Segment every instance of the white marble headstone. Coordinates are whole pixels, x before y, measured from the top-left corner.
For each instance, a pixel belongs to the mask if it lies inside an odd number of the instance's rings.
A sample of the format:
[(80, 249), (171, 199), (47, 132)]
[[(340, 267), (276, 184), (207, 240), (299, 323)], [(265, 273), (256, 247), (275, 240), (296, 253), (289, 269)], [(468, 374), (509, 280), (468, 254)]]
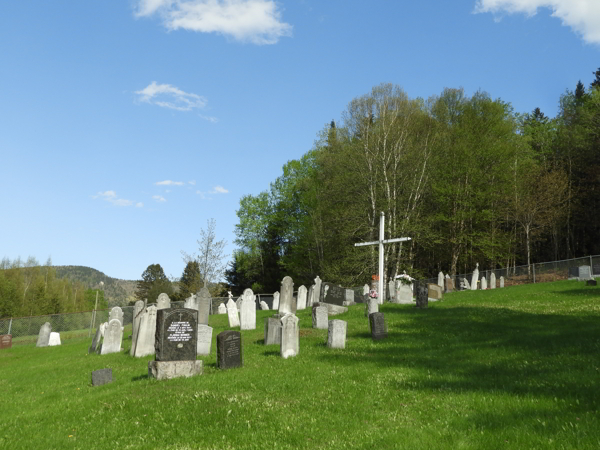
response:
[(228, 317), (229, 323), (229, 327), (232, 328), (240, 326), (240, 324), (237, 306), (235, 302), (230, 298), (228, 301), (226, 306), (227, 310)]
[(120, 352), (122, 342), (123, 330), (120, 321), (117, 319), (111, 319), (108, 323), (105, 333), (101, 351), (101, 355)]
[(56, 332), (51, 332), (49, 337), (48, 346), (57, 346), (61, 345), (60, 333)]
[(298, 288), (297, 301), (297, 310), (301, 310), (306, 309), (307, 297), (307, 288), (303, 285), (302, 285)]
[(327, 346), (331, 348), (345, 349), (346, 335), (347, 323), (346, 321), (334, 319), (328, 322), (328, 333)]
[(241, 303), (240, 318), (240, 330), (252, 330), (256, 329), (256, 305), (255, 296), (252, 289), (248, 288), (244, 290), (242, 301)]
[(287, 314), (281, 319), (282, 327), (282, 332), (280, 352), (281, 356), (285, 359), (292, 357), (297, 356), (299, 352), (299, 328), (298, 323), (299, 319), (293, 314)]

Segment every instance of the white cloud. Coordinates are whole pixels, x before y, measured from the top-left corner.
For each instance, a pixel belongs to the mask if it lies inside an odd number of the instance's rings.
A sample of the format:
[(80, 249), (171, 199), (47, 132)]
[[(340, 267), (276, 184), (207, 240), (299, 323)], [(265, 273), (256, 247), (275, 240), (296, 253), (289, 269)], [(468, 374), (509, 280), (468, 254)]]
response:
[(141, 202), (137, 202), (135, 206), (139, 208), (143, 207), (145, 205)]
[(229, 192), (228, 190), (219, 185), (217, 185), (209, 192), (212, 194), (225, 194)]
[(520, 13), (526, 14), (532, 16), (536, 14), (540, 8), (549, 8), (552, 12), (552, 16), (560, 19), (563, 25), (568, 26), (581, 35), (584, 41), (588, 43), (600, 44), (600, 1), (596, 0), (477, 0), (475, 7), (475, 13), (500, 13), (504, 12), (509, 14)]
[(155, 201), (160, 203), (161, 202), (166, 202), (166, 199), (163, 197), (159, 195), (155, 195), (151, 197), (155, 200)]
[(92, 197), (95, 199), (100, 198), (105, 200), (111, 203), (116, 206), (131, 206), (133, 203), (133, 201), (124, 199), (118, 197), (115, 191), (110, 190), (108, 191), (100, 192), (96, 195)]
[(146, 17), (156, 14), (160, 15), (166, 28), (170, 30), (184, 29), (184, 30), (208, 33), (219, 33), (233, 38), (242, 42), (249, 42), (260, 45), (276, 43), (282, 37), (291, 35), (292, 26), (281, 21), (281, 13), (275, 1), (271, 0), (138, 0), (138, 8), (135, 16)]
[(188, 183), (193, 186), (196, 185), (196, 181), (194, 180), (190, 181)]
[(212, 123), (216, 123), (218, 122), (218, 118), (210, 116), (199, 115), (199, 117)]
[(166, 180), (162, 181), (154, 183), (155, 185), (162, 186), (183, 186), (184, 184), (184, 182), (175, 181), (169, 180)]
[(154, 81), (144, 89), (135, 92), (139, 97), (139, 101), (157, 105), (163, 107), (180, 111), (190, 111), (194, 109), (204, 108), (207, 103), (206, 98), (196, 94), (183, 91), (176, 87), (168, 84), (158, 84)]

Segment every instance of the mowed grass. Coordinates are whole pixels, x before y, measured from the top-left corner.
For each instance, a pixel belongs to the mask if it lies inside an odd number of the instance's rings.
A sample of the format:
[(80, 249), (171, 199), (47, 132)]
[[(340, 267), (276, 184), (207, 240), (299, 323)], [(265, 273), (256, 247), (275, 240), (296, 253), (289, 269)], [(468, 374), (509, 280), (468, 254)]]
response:
[[(227, 316), (210, 316), (210, 325), (214, 327), (212, 356), (204, 358), (204, 374), (195, 378), (158, 381), (146, 377), (149, 358), (135, 359), (128, 355), (131, 339), (124, 339), (124, 353), (103, 356), (86, 354), (91, 338), (64, 339), (61, 347), (18, 346), (0, 352), (0, 448), (13, 449), (309, 449), (600, 449), (600, 288), (584, 286), (583, 282), (565, 281), (484, 291), (460, 292), (446, 295), (443, 302), (431, 303), (427, 310), (418, 310), (409, 305), (382, 305), (390, 333), (386, 341), (372, 342), (363, 304), (351, 307), (348, 313), (334, 317), (349, 321), (346, 350), (329, 350), (325, 345), (327, 330), (313, 330), (309, 311), (300, 311), (300, 354), (294, 358), (282, 360), (277, 346), (263, 346), (263, 322), (273, 311), (257, 312), (257, 331), (242, 331), (244, 368), (225, 371), (216, 370), (216, 334), (227, 329)], [(113, 369), (114, 383), (92, 388), (91, 371), (108, 367)]]

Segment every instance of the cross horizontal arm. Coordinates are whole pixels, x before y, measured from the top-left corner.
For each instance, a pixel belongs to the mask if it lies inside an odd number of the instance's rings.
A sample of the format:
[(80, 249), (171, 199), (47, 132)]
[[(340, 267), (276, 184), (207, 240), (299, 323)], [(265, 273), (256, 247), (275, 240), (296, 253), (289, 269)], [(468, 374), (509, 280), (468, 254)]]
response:
[(371, 242), (357, 243), (353, 244), (356, 246), (354, 247), (362, 246), (373, 245), (377, 245), (381, 242), (377, 241), (373, 241)]
[(402, 238), (396, 238), (384, 240), (383, 241), (384, 244), (390, 243), (408, 241), (412, 239), (409, 237), (404, 237)]

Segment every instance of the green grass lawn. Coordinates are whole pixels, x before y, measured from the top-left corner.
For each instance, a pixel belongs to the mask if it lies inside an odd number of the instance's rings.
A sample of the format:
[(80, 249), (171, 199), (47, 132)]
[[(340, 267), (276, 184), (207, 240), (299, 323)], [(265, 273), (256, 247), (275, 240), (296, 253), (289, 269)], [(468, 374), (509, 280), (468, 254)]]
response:
[[(38, 348), (22, 345), (0, 351), (0, 449), (205, 449), (348, 449), (600, 449), (600, 287), (584, 287), (584, 282), (566, 281), (492, 290), (460, 292), (446, 295), (443, 302), (431, 303), (427, 310), (417, 310), (409, 305), (382, 305), (389, 331), (388, 340), (372, 342), (363, 304), (351, 307), (349, 313), (334, 317), (349, 321), (346, 350), (329, 350), (325, 345), (327, 330), (313, 330), (309, 310), (300, 311), (300, 355), (286, 360), (280, 358), (278, 346), (263, 346), (263, 322), (273, 311), (257, 312), (257, 331), (242, 331), (244, 368), (223, 371), (216, 369), (216, 335), (227, 328), (227, 315), (209, 317), (214, 330), (212, 355), (204, 358), (204, 374), (195, 378), (158, 381), (147, 378), (147, 363), (152, 357), (133, 359), (128, 354), (131, 339), (124, 339), (124, 353), (101, 356), (86, 354), (92, 338), (65, 339), (60, 347)], [(91, 371), (108, 367), (113, 369), (114, 383), (92, 388)]]

